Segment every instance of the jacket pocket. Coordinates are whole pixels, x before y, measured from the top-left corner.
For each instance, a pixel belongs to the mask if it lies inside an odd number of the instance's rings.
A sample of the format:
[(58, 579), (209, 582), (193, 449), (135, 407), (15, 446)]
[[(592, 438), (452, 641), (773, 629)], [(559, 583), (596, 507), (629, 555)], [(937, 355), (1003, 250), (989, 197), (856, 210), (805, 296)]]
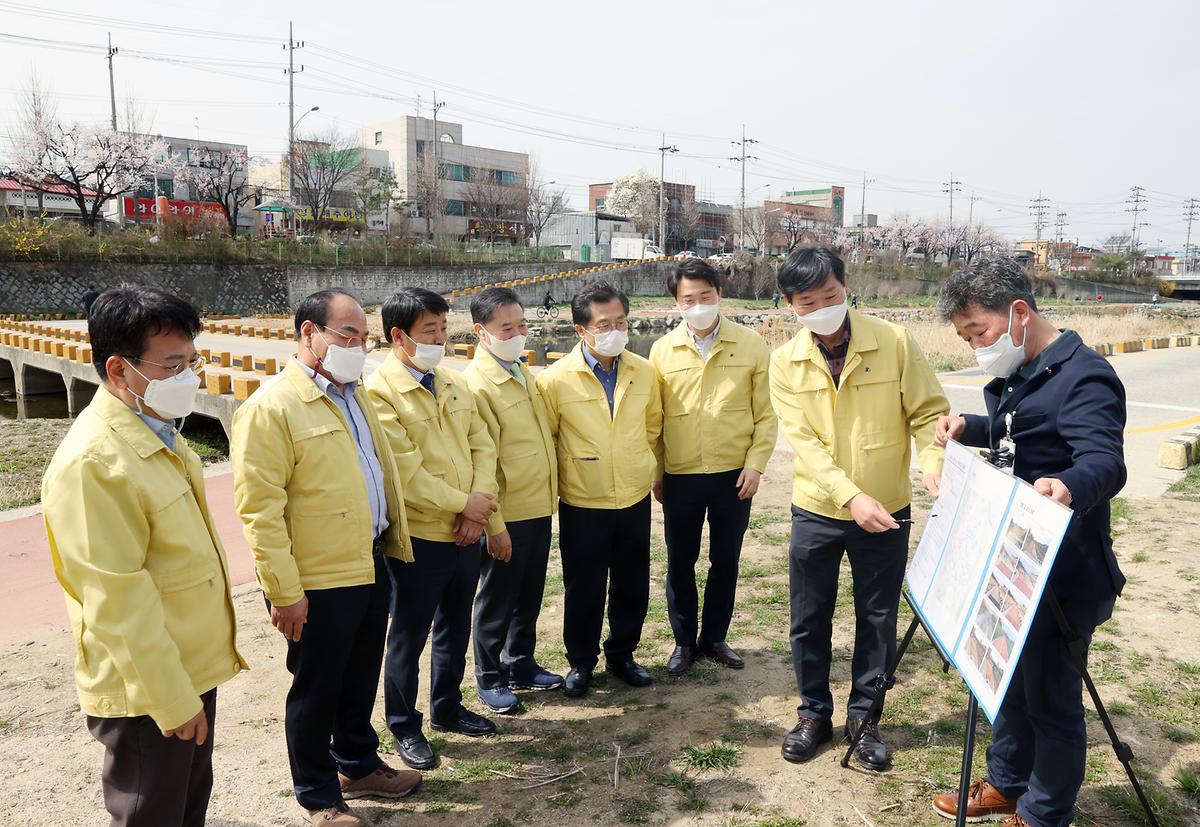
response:
[(588, 501), (607, 499), (612, 496), (611, 474), (608, 459), (596, 456), (571, 456), (565, 458), (563, 473), (563, 487), (568, 496), (572, 496)]
[(163, 573), (153, 576), (161, 594), (165, 595), (185, 590), (213, 580), (217, 573), (210, 568), (202, 566), (197, 566), (179, 571)]

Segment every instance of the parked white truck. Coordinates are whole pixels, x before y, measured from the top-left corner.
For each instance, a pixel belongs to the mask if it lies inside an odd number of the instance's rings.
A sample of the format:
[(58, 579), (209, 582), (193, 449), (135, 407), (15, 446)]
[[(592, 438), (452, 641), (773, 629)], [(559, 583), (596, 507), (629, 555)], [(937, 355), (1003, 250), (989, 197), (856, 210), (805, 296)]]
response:
[(611, 258), (615, 261), (644, 260), (657, 258), (665, 255), (664, 251), (650, 240), (637, 235), (623, 234), (614, 233), (611, 242)]

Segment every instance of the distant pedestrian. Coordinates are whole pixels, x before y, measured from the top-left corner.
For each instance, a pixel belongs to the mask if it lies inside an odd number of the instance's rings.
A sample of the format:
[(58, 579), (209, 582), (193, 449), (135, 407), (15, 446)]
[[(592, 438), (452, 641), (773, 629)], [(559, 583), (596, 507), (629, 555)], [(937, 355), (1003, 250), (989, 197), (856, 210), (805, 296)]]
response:
[(781, 294), (776, 290), (773, 296), (773, 308), (778, 309), (781, 297)]
[(856, 309), (857, 309), (859, 301), (858, 297), (856, 293), (852, 293), (850, 297), (850, 307)]
[(82, 300), (85, 317), (89, 315), (92, 306), (100, 294), (97, 290), (94, 285), (89, 285), (82, 296)]

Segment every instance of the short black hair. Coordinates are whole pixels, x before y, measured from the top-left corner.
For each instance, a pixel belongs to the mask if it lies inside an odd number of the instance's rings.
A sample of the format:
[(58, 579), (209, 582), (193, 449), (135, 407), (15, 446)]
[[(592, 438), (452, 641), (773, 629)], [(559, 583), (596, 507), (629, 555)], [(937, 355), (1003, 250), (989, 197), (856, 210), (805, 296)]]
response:
[(428, 289), (419, 287), (401, 288), (385, 301), (381, 309), (385, 340), (392, 343), (391, 332), (393, 328), (398, 328), (407, 334), (425, 311), (439, 316), (449, 312), (449, 304), (441, 295)]
[(178, 332), (196, 338), (202, 327), (197, 309), (184, 299), (157, 287), (131, 284), (122, 284), (105, 291), (95, 300), (88, 315), (88, 329), (93, 365), (103, 381), (108, 379), (106, 363), (111, 356), (116, 355), (140, 361), (150, 337), (169, 332)]
[(1015, 300), (1024, 300), (1036, 313), (1037, 307), (1031, 283), (1024, 268), (1012, 258), (1000, 257), (975, 261), (950, 275), (942, 287), (938, 303), (938, 311), (942, 318), (948, 321), (969, 311), (972, 306), (977, 306), (985, 310), (1006, 313)]
[(818, 287), (826, 281), (831, 273), (840, 283), (845, 284), (845, 266), (843, 261), (834, 250), (824, 245), (814, 244), (797, 247), (789, 254), (779, 270), (777, 280), (780, 290), (790, 302), (793, 295)]
[(473, 323), (485, 324), (490, 321), (495, 311), (502, 307), (515, 304), (524, 309), (524, 305), (520, 300), (516, 292), (509, 288), (503, 287), (493, 287), (484, 290), (473, 298), (470, 305), (470, 310)]
[(605, 303), (615, 299), (619, 299), (627, 316), (629, 309), (629, 302), (627, 296), (608, 282), (603, 280), (597, 280), (585, 286), (572, 297), (572, 319), (574, 324), (586, 327), (592, 320), (591, 305), (595, 303)]
[(714, 289), (721, 291), (721, 281), (719, 272), (705, 260), (698, 258), (688, 258), (681, 261), (667, 276), (666, 285), (667, 292), (673, 296), (677, 296), (680, 279), (686, 279), (706, 280)]
[(349, 297), (358, 302), (356, 298), (346, 290), (339, 288), (329, 288), (312, 293), (305, 297), (300, 303), (296, 310), (294, 323), (296, 335), (300, 336), (302, 323), (306, 321), (311, 321), (316, 325), (323, 328), (327, 325), (330, 304), (335, 297), (340, 295)]

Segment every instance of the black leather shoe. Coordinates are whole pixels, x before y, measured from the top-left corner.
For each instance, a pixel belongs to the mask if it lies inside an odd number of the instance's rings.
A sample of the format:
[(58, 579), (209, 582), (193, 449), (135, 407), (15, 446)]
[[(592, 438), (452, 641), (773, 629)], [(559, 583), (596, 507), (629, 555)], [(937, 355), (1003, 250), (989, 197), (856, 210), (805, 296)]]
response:
[(564, 694), (569, 697), (576, 698), (581, 697), (588, 692), (592, 675), (592, 669), (581, 669), (573, 667), (569, 672), (565, 680), (563, 690)]
[(437, 758), (430, 745), (423, 735), (406, 738), (397, 741), (396, 746), (397, 751), (403, 761), (408, 767), (418, 770), (431, 770), (437, 765)]
[(436, 730), (449, 732), (453, 732), (472, 737), (478, 737), (492, 734), (496, 732), (496, 725), (490, 720), (460, 706), (457, 719), (453, 721), (431, 721), (431, 727)]
[(653, 684), (653, 679), (647, 670), (631, 658), (620, 662), (607, 662), (607, 671), (633, 687), (644, 687)]
[(695, 647), (689, 646), (676, 646), (668, 661), (667, 668), (669, 676), (678, 676), (687, 672), (695, 661), (697, 657), (697, 651)]
[(745, 665), (744, 661), (725, 641), (714, 643), (700, 643), (700, 649), (701, 653), (725, 667), (733, 669), (742, 669)]
[(880, 734), (876, 723), (862, 718), (848, 718), (844, 733), (847, 744), (861, 728), (865, 729), (854, 750), (854, 756), (860, 765), (869, 770), (882, 771), (890, 768), (891, 763), (889, 751)]
[(801, 763), (812, 759), (816, 754), (820, 745), (832, 740), (832, 726), (830, 720), (800, 717), (796, 726), (785, 737), (782, 748), (782, 757), (792, 763)]

